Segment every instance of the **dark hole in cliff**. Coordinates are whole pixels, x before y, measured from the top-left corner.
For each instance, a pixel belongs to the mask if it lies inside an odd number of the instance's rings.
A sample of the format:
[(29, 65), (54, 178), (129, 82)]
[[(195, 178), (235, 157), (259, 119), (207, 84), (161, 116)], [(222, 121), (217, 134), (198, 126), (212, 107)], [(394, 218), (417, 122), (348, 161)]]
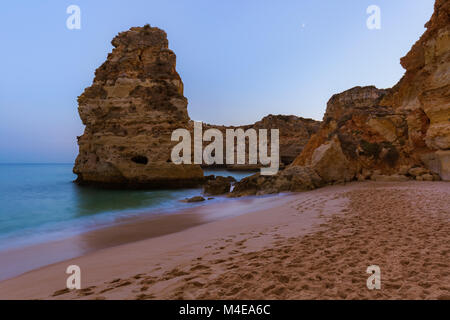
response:
[(148, 163), (148, 158), (144, 156), (139, 155), (137, 156), (133, 156), (135, 157), (131, 158), (132, 161), (138, 164), (144, 164), (144, 165)]
[(390, 148), (388, 152), (385, 157), (386, 162), (392, 167), (394, 167), (396, 164), (399, 157), (399, 154), (396, 148)]
[(360, 143), (361, 146), (365, 155), (373, 157), (376, 159), (378, 159), (380, 153), (382, 148), (381, 145), (380, 145), (376, 143), (371, 143), (367, 141), (363, 140), (361, 140)]
[(383, 146), (388, 149), (388, 151), (384, 157), (384, 159), (387, 163), (389, 166), (393, 167), (395, 166), (400, 155), (396, 148), (390, 143), (389, 142), (385, 142), (384, 144), (383, 142)]

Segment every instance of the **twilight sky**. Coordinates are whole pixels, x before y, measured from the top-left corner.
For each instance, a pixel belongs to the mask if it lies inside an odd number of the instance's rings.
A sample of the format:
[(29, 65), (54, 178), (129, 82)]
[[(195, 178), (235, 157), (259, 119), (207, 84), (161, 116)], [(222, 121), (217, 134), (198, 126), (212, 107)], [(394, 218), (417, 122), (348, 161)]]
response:
[[(0, 26), (2, 73), (0, 80), (0, 163), (23, 162), (73, 162), (77, 154), (76, 136), (81, 135), (84, 128), (78, 116), (76, 98), (92, 83), (95, 69), (103, 63), (112, 48), (110, 41), (118, 32), (148, 23), (163, 29), (168, 33), (169, 47), (177, 54), (177, 69), (185, 84), (185, 96), (189, 99), (188, 111), (192, 119), (211, 123), (232, 125), (253, 123), (268, 114), (291, 114), (320, 120), (331, 95), (358, 85), (374, 85), (380, 88), (392, 87), (404, 73), (399, 61), (424, 31), (424, 25), (432, 15), (434, 0), (314, 0), (265, 1), (261, 0), (143, 0), (112, 1), (94, 0), (43, 0), (39, 1), (10, 1), (3, 3), (0, 13)], [(81, 7), (81, 30), (70, 30), (66, 28), (67, 8), (71, 3)], [(377, 4), (381, 10), (381, 30), (369, 30), (366, 25), (368, 5)]]

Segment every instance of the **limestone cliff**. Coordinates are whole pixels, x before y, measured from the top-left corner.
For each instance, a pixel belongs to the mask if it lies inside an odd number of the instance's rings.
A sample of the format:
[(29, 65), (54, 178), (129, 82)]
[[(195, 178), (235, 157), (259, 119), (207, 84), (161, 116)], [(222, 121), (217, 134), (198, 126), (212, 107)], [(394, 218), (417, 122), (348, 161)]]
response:
[(356, 174), (364, 169), (378, 169), (387, 175), (396, 172), (400, 166), (411, 166), (418, 164), (416, 160), (410, 157), (409, 150), (405, 148), (405, 135), (407, 131), (407, 124), (404, 116), (397, 114), (392, 107), (379, 105), (386, 94), (388, 90), (381, 90), (369, 85), (369, 87), (356, 87), (334, 96), (329, 100), (323, 123), (318, 133), (312, 136), (302, 153), (294, 160), (293, 165), (313, 165), (321, 176), (328, 182), (343, 181), (349, 181), (355, 178)]
[[(409, 53), (401, 59), (401, 64), (406, 70), (405, 74), (396, 86), (387, 90), (379, 90), (374, 87), (354, 88), (332, 97), (328, 103), (323, 124), (317, 135), (313, 136), (293, 165), (312, 165), (317, 148), (335, 138), (354, 171), (354, 177), (370, 170), (383, 174), (403, 173), (413, 167), (425, 166), (445, 180), (450, 180), (450, 1), (436, 0), (434, 13), (426, 26), (427, 30), (413, 46)], [(348, 180), (350, 175), (342, 175), (340, 180)], [(330, 166), (336, 164), (335, 160)]]
[[(292, 163), (288, 169), (274, 177), (253, 176), (236, 185), (235, 193), (246, 194), (309, 189), (323, 184), (370, 178), (382, 180), (413, 178), (419, 180), (450, 179), (450, 0), (436, 0), (434, 14), (426, 25), (427, 30), (400, 62), (407, 71), (397, 85), (390, 89), (378, 89), (374, 87), (356, 87), (331, 97), (322, 122), (291, 116), (268, 116), (252, 125), (238, 127), (245, 130), (249, 128), (280, 129), (280, 162)], [(169, 48), (165, 31), (146, 26), (121, 33), (112, 40), (114, 48), (103, 65), (97, 69), (93, 83), (78, 99), (80, 116), (86, 127), (84, 134), (78, 139), (79, 152), (74, 169), (80, 183), (90, 183), (111, 186), (186, 186), (195, 185), (204, 180), (202, 169), (197, 165), (174, 165), (170, 160), (170, 153), (175, 142), (170, 141), (172, 130), (179, 128), (193, 128), (187, 112), (187, 100), (183, 95), (183, 84), (175, 68), (176, 56)], [(217, 128), (223, 131), (231, 127), (206, 125), (204, 129)]]
[(425, 26), (427, 30), (413, 46), (409, 53), (401, 59), (401, 64), (406, 70), (405, 75), (383, 100), (381, 104), (392, 106), (396, 111), (406, 117), (408, 128), (407, 138), (411, 153), (417, 156), (432, 170), (439, 173), (443, 179), (450, 180), (450, 0), (436, 0), (434, 12), (430, 20)]
[[(313, 134), (304, 148), (288, 169), (273, 177), (253, 176), (245, 179), (236, 185), (233, 194), (235, 196), (307, 189), (330, 183), (370, 179), (384, 181), (399, 181), (407, 179), (426, 180), (450, 180), (450, 0), (436, 0), (434, 13), (426, 26), (427, 30), (415, 44), (407, 55), (401, 59), (401, 64), (406, 70), (405, 75), (393, 88), (384, 90), (373, 87), (356, 87), (333, 96), (328, 102), (326, 112), (319, 130)], [(297, 171), (302, 173), (299, 179)]]
[(73, 172), (77, 174), (79, 183), (109, 186), (134, 187), (188, 186), (197, 184), (203, 180), (203, 172), (199, 165), (176, 165), (170, 162), (170, 152), (175, 142), (170, 141), (172, 130), (189, 126), (189, 119), (187, 111), (187, 100), (183, 95), (183, 84), (176, 70), (176, 56), (168, 47), (168, 40), (165, 31), (148, 26), (132, 28), (128, 31), (120, 33), (112, 40), (113, 50), (108, 56), (106, 61), (96, 70), (93, 84), (85, 90), (78, 100), (78, 111), (83, 123), (86, 127), (83, 135), (78, 138), (79, 152)]

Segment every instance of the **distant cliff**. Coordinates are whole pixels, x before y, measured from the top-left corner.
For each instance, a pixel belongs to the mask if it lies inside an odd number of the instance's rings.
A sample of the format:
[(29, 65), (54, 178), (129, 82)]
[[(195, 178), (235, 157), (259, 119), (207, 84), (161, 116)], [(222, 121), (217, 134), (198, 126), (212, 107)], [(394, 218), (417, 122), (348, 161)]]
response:
[[(319, 129), (321, 122), (312, 119), (308, 119), (292, 115), (273, 115), (271, 114), (253, 124), (240, 126), (227, 126), (213, 125), (205, 124), (205, 129), (213, 128), (218, 129), (224, 133), (226, 129), (235, 129), (242, 128), (244, 131), (252, 128), (256, 130), (261, 129), (266, 129), (270, 132), (270, 129), (279, 129), (279, 143), (280, 163), (282, 167), (293, 162), (296, 157), (303, 149), (309, 140), (312, 134), (316, 133)], [(260, 167), (259, 163), (258, 165), (224, 165), (229, 169), (250, 168), (252, 169)], [(248, 142), (246, 148), (246, 152), (248, 155)]]

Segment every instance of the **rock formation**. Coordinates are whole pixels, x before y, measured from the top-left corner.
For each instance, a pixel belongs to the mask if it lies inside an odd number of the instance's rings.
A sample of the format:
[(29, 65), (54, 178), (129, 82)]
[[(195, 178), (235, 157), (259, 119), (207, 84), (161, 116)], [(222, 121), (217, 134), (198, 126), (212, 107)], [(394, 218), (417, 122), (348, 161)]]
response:
[(212, 179), (208, 179), (204, 185), (204, 194), (209, 195), (220, 195), (225, 194), (229, 192), (231, 187), (231, 184), (236, 181), (233, 177), (227, 177), (217, 176)]
[(427, 30), (413, 46), (409, 53), (401, 59), (401, 64), (406, 70), (405, 75), (383, 100), (381, 104), (392, 106), (399, 113), (406, 117), (409, 132), (406, 136), (411, 153), (419, 157), (429, 169), (440, 174), (441, 178), (450, 181), (450, 0), (436, 0), (434, 12), (430, 20), (425, 26)]
[(317, 134), (313, 136), (305, 147), (303, 152), (294, 160), (293, 165), (311, 165), (326, 182), (334, 182), (349, 181), (355, 178), (356, 174), (365, 169), (378, 170), (386, 174), (392, 174), (398, 171), (399, 166), (414, 166), (417, 161), (411, 158), (408, 151), (404, 148), (405, 144), (404, 136), (407, 131), (407, 124), (405, 118), (401, 115), (396, 114), (392, 107), (379, 105), (388, 90), (381, 90), (369, 85), (369, 87), (356, 87), (339, 94), (334, 95), (328, 102), (323, 124)]
[[(183, 84), (176, 70), (176, 56), (168, 47), (168, 41), (165, 31), (147, 26), (141, 28), (137, 27), (121, 33), (112, 40), (113, 50), (108, 56), (107, 60), (96, 70), (93, 83), (78, 99), (80, 117), (86, 127), (83, 135), (78, 138), (79, 152), (73, 172), (78, 175), (77, 182), (81, 184), (90, 184), (111, 187), (189, 187), (204, 182), (203, 171), (199, 165), (176, 165), (171, 163), (170, 156), (172, 148), (177, 142), (171, 142), (172, 131), (179, 128), (187, 128), (192, 132), (193, 123), (189, 118), (187, 110), (187, 100), (183, 95)], [(280, 129), (280, 142), (281, 160), (288, 164), (298, 155), (312, 134), (318, 130), (320, 122), (293, 116), (274, 116), (270, 115), (253, 124), (239, 127), (245, 130), (249, 128)], [(217, 128), (223, 131), (232, 127), (205, 125), (204, 129)], [(259, 166), (242, 166), (236, 165), (237, 169), (255, 169)]]
[(306, 145), (312, 134), (316, 133), (319, 129), (321, 122), (312, 119), (308, 119), (291, 115), (268, 115), (261, 120), (249, 126), (243, 127), (244, 130), (251, 127), (257, 130), (260, 129), (279, 129), (280, 138), (280, 163), (287, 165), (293, 162), (297, 155), (300, 154), (304, 147)]
[(247, 177), (236, 183), (230, 196), (236, 197), (252, 195), (258, 195), (282, 192), (294, 192), (311, 190), (323, 186), (324, 183), (320, 176), (311, 167), (305, 166), (291, 166), (281, 171), (278, 174), (270, 176), (264, 176), (259, 173), (257, 173), (249, 177)]
[(80, 117), (86, 127), (83, 135), (78, 138), (79, 154), (75, 163), (74, 171), (78, 176), (78, 183), (108, 186), (133, 187), (162, 187), (191, 186), (203, 181), (203, 172), (199, 165), (176, 165), (170, 162), (171, 149), (176, 142), (171, 142), (171, 134), (174, 129), (189, 127), (189, 119), (187, 111), (187, 100), (183, 95), (183, 84), (176, 70), (176, 56), (169, 48), (165, 31), (147, 25), (120, 33), (112, 40), (113, 50), (108, 56), (107, 60), (96, 70), (93, 84), (85, 90), (78, 100)]
[[(236, 184), (232, 194), (237, 195), (303, 190), (317, 187), (326, 183), (338, 183), (356, 179), (360, 180), (397, 181), (413, 178), (417, 180), (450, 179), (450, 0), (436, 0), (434, 14), (426, 25), (427, 30), (400, 62), (407, 71), (397, 85), (390, 89), (378, 89), (374, 87), (356, 87), (331, 97), (322, 122), (292, 116), (270, 115), (252, 125), (236, 127), (205, 125), (203, 129), (216, 128), (224, 132), (228, 128), (280, 129), (280, 162), (291, 165), (274, 177), (255, 175)], [(176, 165), (170, 162), (170, 152), (175, 143), (170, 141), (172, 130), (179, 128), (193, 128), (187, 112), (187, 100), (183, 95), (183, 84), (175, 69), (175, 54), (169, 49), (165, 31), (146, 26), (142, 28), (133, 28), (116, 36), (112, 42), (114, 49), (104, 64), (97, 69), (93, 84), (78, 99), (80, 116), (87, 129), (78, 141), (80, 150), (74, 169), (80, 183), (91, 183), (112, 186), (190, 186), (205, 181), (199, 165)]]
[[(300, 189), (327, 183), (336, 183), (354, 180), (401, 181), (409, 179), (424, 180), (450, 180), (450, 0), (436, 0), (433, 17), (426, 25), (426, 31), (401, 62), (406, 71), (399, 83), (391, 89), (384, 90), (373, 87), (355, 87), (330, 98), (320, 129), (312, 135), (305, 147), (289, 168), (273, 177), (264, 177), (257, 175), (244, 179), (236, 185), (233, 191), (234, 196), (269, 193)], [(295, 168), (301, 168), (302, 179), (298, 180), (284, 178)], [(306, 172), (311, 174), (311, 181), (315, 181), (318, 175), (321, 181), (313, 184), (304, 176)]]
[[(270, 129), (279, 129), (279, 142), (280, 162), (281, 166), (289, 165), (304, 148), (312, 134), (316, 133), (319, 129), (321, 122), (312, 119), (308, 119), (292, 115), (273, 115), (271, 114), (267, 116), (251, 125), (235, 126), (204, 125), (204, 130), (212, 128), (220, 130), (225, 137), (225, 129), (231, 129), (235, 130), (239, 128), (245, 130), (252, 128), (256, 130), (263, 129), (267, 129), (270, 133)], [(236, 165), (226, 165), (222, 166), (232, 170), (235, 169), (239, 169), (243, 170), (248, 169), (253, 170), (258, 169), (261, 165)], [(247, 143), (246, 148), (247, 155), (249, 149)], [(245, 158), (248, 159), (248, 154)]]

